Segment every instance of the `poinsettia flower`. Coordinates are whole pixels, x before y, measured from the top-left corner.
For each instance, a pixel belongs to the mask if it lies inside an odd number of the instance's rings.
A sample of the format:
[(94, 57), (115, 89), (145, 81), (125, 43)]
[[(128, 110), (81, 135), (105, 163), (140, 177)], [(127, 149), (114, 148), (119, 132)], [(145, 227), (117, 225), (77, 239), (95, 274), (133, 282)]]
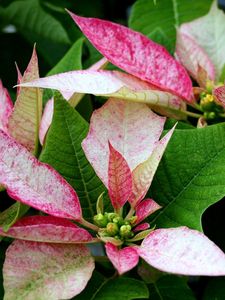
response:
[[(101, 204), (94, 218), (94, 224), (90, 223), (83, 219), (79, 200), (74, 190), (58, 173), (49, 166), (40, 162), (25, 148), (4, 132), (0, 130), (0, 181), (4, 183), (11, 197), (51, 215), (26, 217), (20, 220), (9, 229), (7, 233), (1, 231), (0, 235), (12, 237), (16, 239), (8, 248), (3, 270), (5, 290), (8, 299), (13, 299), (15, 289), (22, 299), (37, 298), (45, 290), (46, 299), (54, 299), (71, 298), (83, 290), (91, 276), (94, 266), (94, 260), (86, 246), (80, 243), (90, 243), (102, 241), (105, 245), (106, 254), (120, 275), (135, 267), (140, 256), (151, 265), (163, 271), (179, 274), (206, 275), (225, 275), (225, 256), (222, 251), (200, 232), (183, 227), (168, 229), (156, 229), (147, 223), (140, 223), (146, 218), (161, 207), (152, 199), (144, 199), (148, 187), (162, 155), (173, 132), (174, 128), (165, 135), (163, 139), (159, 140), (165, 119), (156, 115), (144, 104), (133, 105), (128, 102), (111, 99), (93, 115), (89, 134), (83, 144), (87, 146), (91, 136), (93, 152), (98, 151), (99, 137), (104, 150), (108, 156), (106, 166), (107, 180), (105, 181), (114, 210), (106, 212)], [(85, 229), (74, 224), (69, 220), (74, 220), (95, 232), (93, 236)], [(51, 269), (52, 278), (48, 280), (46, 269)], [(28, 291), (25, 286), (30, 286), (32, 282), (41, 282), (41, 285), (35, 283)], [(130, 202), (130, 211), (126, 212), (124, 206)], [(102, 174), (98, 164), (94, 166), (98, 173)], [(102, 135), (107, 141), (106, 145), (103, 144)], [(111, 126), (105, 126), (107, 118)], [(130, 118), (133, 124), (126, 119), (126, 114)], [(120, 121), (121, 115), (125, 118), (124, 122)], [(85, 153), (89, 159), (88, 149)], [(36, 273), (31, 272), (35, 267)]]
[[(183, 66), (179, 63), (169, 54), (165, 48), (157, 44), (141, 34), (123, 26), (110, 22), (93, 18), (83, 18), (70, 13), (73, 19), (93, 45), (112, 63), (128, 73), (117, 71), (95, 71), (91, 70), (67, 72), (32, 81), (21, 84), (21, 86), (37, 87), (57, 89), (68, 99), (75, 93), (88, 93), (96, 95), (119, 98), (137, 102), (147, 103), (152, 106), (156, 110), (162, 107), (173, 109), (178, 116), (177, 111), (184, 111), (184, 104), (181, 98), (190, 103), (193, 99), (192, 86), (192, 82)], [(173, 112), (166, 110), (167, 115)]]
[(194, 89), (197, 93), (197, 99), (200, 99), (200, 106), (205, 113), (205, 117), (213, 118), (224, 112), (218, 105), (225, 108), (223, 90), (223, 83), (219, 82), (225, 66), (225, 58), (224, 54), (225, 50), (225, 38), (224, 34), (225, 28), (225, 17), (224, 12), (217, 7), (217, 1), (214, 1), (208, 14), (202, 17), (187, 23), (183, 23), (177, 30), (176, 52), (176, 56), (190, 74), (200, 85), (201, 89)]

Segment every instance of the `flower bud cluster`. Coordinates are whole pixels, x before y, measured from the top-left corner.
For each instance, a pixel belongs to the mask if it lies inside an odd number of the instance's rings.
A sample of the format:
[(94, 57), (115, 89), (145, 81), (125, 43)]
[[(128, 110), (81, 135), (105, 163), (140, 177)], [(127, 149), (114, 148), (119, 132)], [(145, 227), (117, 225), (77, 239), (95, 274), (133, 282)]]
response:
[(98, 233), (101, 237), (112, 237), (119, 240), (124, 240), (132, 238), (135, 235), (132, 231), (132, 226), (135, 222), (137, 218), (136, 216), (132, 217), (128, 220), (125, 220), (120, 216), (116, 213), (109, 213), (105, 212), (104, 214), (100, 213), (94, 216), (94, 222), (100, 229)]

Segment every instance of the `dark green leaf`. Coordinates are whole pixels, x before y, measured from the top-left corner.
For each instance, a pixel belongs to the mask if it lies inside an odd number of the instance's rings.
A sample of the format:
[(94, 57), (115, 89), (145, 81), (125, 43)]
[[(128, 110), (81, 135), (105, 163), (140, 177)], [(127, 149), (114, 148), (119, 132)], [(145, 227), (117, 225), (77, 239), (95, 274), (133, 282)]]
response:
[[(132, 9), (131, 14), (129, 21), (129, 26), (135, 30), (139, 31), (146, 35), (151, 36), (157, 43), (164, 37), (163, 45), (168, 46), (168, 40), (170, 41), (169, 48), (173, 51), (175, 44), (176, 35), (176, 31), (175, 27), (185, 22), (187, 22), (199, 17), (207, 13), (212, 2), (211, 0), (201, 0), (197, 1), (181, 0), (159, 0), (155, 1), (149, 0), (138, 0), (134, 5)], [(161, 32), (159, 39), (154, 33), (155, 30), (160, 30)]]
[(48, 39), (50, 44), (51, 41), (59, 43), (68, 44), (70, 43), (68, 36), (65, 30), (59, 22), (49, 14), (44, 11), (40, 4), (38, 0), (20, 0), (18, 1), (13, 1), (9, 6), (4, 9), (3, 17), (13, 24), (17, 26), (20, 31), (26, 36), (26, 31), (33, 33), (43, 38)]
[(16, 202), (7, 209), (4, 211), (0, 213), (0, 226), (4, 231), (8, 231), (11, 226), (19, 219), (29, 210), (29, 206), (26, 205), (19, 202)]
[(122, 300), (143, 299), (148, 299), (148, 291), (147, 287), (144, 282), (135, 279), (122, 277), (115, 279), (107, 281), (106, 281), (90, 299), (91, 300)]
[[(195, 298), (191, 290), (188, 286), (186, 282), (186, 279), (180, 277), (174, 276), (163, 276), (157, 281), (156, 282), (149, 285), (150, 297), (150, 299), (159, 300), (176, 300), (180, 299), (185, 300), (194, 300)], [(211, 300), (214, 298), (210, 298)]]
[(224, 64), (222, 71), (220, 75), (219, 81), (223, 83), (225, 80), (225, 66)]
[(206, 288), (205, 292), (204, 293), (203, 300), (224, 300), (225, 296), (225, 277), (220, 277), (222, 278), (215, 278), (211, 280), (210, 281)]
[(160, 204), (162, 208), (152, 222), (159, 227), (170, 227), (184, 225), (198, 230), (202, 230), (201, 221), (201, 217), (205, 209), (225, 196), (225, 171), (224, 167), (225, 163), (225, 122), (219, 124), (200, 129), (176, 130), (168, 146), (155, 176), (151, 189), (151, 193), (154, 200)]
[(74, 187), (79, 197), (83, 211), (84, 218), (92, 219), (96, 213), (95, 208), (96, 202), (98, 197), (105, 189), (103, 185), (96, 175), (86, 158), (81, 146), (82, 140), (86, 137), (88, 130), (88, 123), (65, 101), (57, 99), (54, 105), (54, 115), (52, 124), (47, 135), (45, 146), (40, 156), (40, 160), (49, 164), (54, 168)]

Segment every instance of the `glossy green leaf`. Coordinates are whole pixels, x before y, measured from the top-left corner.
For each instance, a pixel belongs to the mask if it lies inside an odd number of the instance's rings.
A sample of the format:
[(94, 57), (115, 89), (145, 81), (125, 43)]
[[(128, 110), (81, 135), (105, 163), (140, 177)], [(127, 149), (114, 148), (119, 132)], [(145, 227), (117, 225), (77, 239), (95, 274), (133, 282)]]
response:
[(26, 205), (19, 202), (16, 202), (7, 209), (4, 211), (0, 213), (0, 226), (4, 231), (8, 231), (9, 228), (20, 218), (29, 210), (29, 206)]
[(67, 33), (61, 24), (56, 19), (46, 12), (43, 9), (40, 4), (39, 0), (21, 0), (17, 1), (12, 1), (10, 5), (5, 8), (3, 15), (7, 20), (13, 24), (26, 36), (26, 32), (33, 33), (38, 36), (49, 40), (49, 44), (51, 41), (64, 44), (69, 44), (70, 42)]
[(107, 281), (104, 282), (99, 288), (95, 294), (89, 299), (92, 300), (115, 300), (113, 299), (122, 300), (143, 299), (148, 299), (148, 291), (147, 287), (143, 281), (140, 281), (135, 279), (123, 277), (119, 277), (119, 278)]
[[(132, 9), (131, 14), (129, 21), (129, 26), (133, 29), (139, 31), (148, 36), (154, 40), (160, 43), (164, 39), (163, 44), (173, 51), (175, 44), (176, 35), (176, 31), (175, 27), (185, 22), (187, 22), (199, 17), (207, 13), (209, 9), (212, 0), (187, 1), (189, 0), (159, 0), (155, 1), (149, 0), (138, 0), (134, 5)], [(155, 32), (156, 30), (161, 32), (161, 35), (156, 35)], [(168, 39), (171, 42), (168, 46)]]
[(85, 38), (80, 38), (74, 43), (68, 51), (59, 62), (55, 65), (53, 69), (50, 70), (47, 74), (47, 76), (74, 70), (82, 69), (82, 60), (81, 62), (82, 54), (82, 50), (84, 39)]
[(82, 140), (86, 137), (88, 130), (88, 124), (66, 101), (57, 99), (54, 104), (54, 112), (53, 121), (47, 135), (45, 146), (41, 154), (40, 159), (41, 161), (49, 164), (54, 168), (71, 184), (78, 194), (83, 211), (84, 218), (92, 219), (92, 217), (96, 214), (95, 207), (98, 196), (102, 193), (104, 189), (105, 189), (87, 160), (81, 146)]
[(201, 217), (205, 209), (225, 196), (225, 170), (223, 167), (225, 164), (225, 123), (219, 124), (200, 129), (192, 129), (176, 130), (168, 146), (155, 176), (151, 189), (151, 197), (163, 207), (153, 220), (153, 224), (155, 224), (159, 227), (175, 227), (185, 225), (193, 229), (202, 230)]
[(194, 300), (195, 298), (191, 290), (188, 286), (185, 278), (183, 278), (175, 276), (171, 276), (167, 275), (169, 276), (164, 276), (162, 277), (154, 283), (150, 284), (149, 288), (151, 299), (158, 300), (175, 300), (179, 299), (186, 300)]
[[(69, 71), (82, 69), (82, 51), (84, 39), (80, 38), (75, 42), (62, 58), (46, 75), (47, 76), (48, 76)], [(44, 100), (43, 98), (44, 103), (53, 96), (53, 91), (51, 90), (45, 90), (44, 93)]]

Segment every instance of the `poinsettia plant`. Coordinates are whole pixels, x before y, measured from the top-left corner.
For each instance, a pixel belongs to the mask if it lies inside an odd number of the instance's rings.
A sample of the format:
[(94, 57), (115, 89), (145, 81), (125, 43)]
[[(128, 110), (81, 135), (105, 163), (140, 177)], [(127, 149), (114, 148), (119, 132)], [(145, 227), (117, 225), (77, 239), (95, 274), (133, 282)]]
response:
[[(177, 27), (175, 58), (163, 47), (140, 33), (118, 24), (100, 19), (82, 17), (69, 12), (72, 18), (92, 44), (104, 57), (85, 70), (70, 71), (39, 78), (37, 54), (35, 48), (27, 68), (22, 76), (17, 66), (18, 77), (16, 99), (14, 106), (6, 88), (0, 83), (0, 189), (7, 192), (10, 203), (15, 202), (0, 214), (0, 237), (9, 243), (3, 267), (4, 299), (99, 299), (108, 299), (114, 291), (113, 285), (118, 286), (120, 299), (148, 298), (153, 285), (161, 287), (169, 282), (165, 273), (187, 276), (225, 276), (225, 253), (201, 231), (201, 216), (207, 207), (221, 199), (225, 194), (225, 187), (223, 178), (224, 144), (215, 142), (223, 136), (225, 129), (223, 124), (207, 127), (207, 123), (222, 121), (224, 116), (224, 58), (225, 37), (221, 33), (225, 25), (225, 17), (214, 1), (208, 15)], [(89, 125), (74, 108), (81, 102), (86, 93), (107, 98), (100, 108), (93, 110)], [(179, 277), (170, 277), (174, 287), (174, 278), (182, 291), (175, 297), (183, 298), (182, 292), (186, 292), (194, 299), (184, 280)], [(42, 113), (43, 97), (41, 88), (57, 90), (47, 102)], [(169, 125), (164, 132), (166, 116), (188, 122)], [(220, 38), (217, 46), (208, 41), (209, 33), (215, 30)], [(189, 124), (189, 117), (198, 118), (197, 127), (206, 127), (198, 130)], [(109, 62), (120, 69), (105, 69)], [(106, 271), (103, 278), (95, 270)], [(213, 143), (205, 145), (209, 137), (213, 138)], [(125, 294), (127, 284), (129, 290)]]

